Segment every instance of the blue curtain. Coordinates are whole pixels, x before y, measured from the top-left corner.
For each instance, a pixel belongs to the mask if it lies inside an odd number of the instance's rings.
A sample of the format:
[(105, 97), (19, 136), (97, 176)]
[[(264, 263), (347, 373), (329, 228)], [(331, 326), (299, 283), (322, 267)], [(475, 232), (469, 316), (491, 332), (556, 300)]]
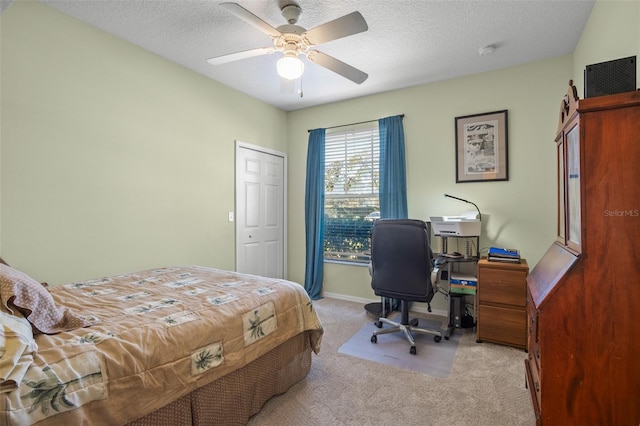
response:
[(400, 115), (379, 119), (380, 151), (379, 174), (380, 178), (379, 193), (381, 218), (392, 219), (408, 218), (406, 186), (405, 145), (404, 140), (403, 117)]
[(324, 189), (325, 161), (325, 129), (315, 129), (310, 131), (309, 136), (307, 159), (307, 169), (305, 197), (305, 223), (306, 245), (306, 265), (304, 287), (312, 301), (321, 298), (323, 275), (323, 252), (324, 230), (324, 200), (325, 196)]
[[(380, 154), (379, 169), (380, 182), (379, 187), (380, 217), (384, 219), (401, 219), (408, 218), (408, 213), (406, 189), (406, 174), (403, 117), (399, 115), (379, 119)], [(382, 297), (382, 303), (390, 303), (391, 310), (398, 311), (401, 305), (401, 300), (390, 298), (388, 302)]]

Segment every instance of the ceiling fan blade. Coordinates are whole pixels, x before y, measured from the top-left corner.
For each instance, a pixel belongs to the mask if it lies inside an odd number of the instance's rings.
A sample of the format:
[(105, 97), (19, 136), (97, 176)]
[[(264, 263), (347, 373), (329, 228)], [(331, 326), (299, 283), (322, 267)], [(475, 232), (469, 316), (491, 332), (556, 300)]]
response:
[(358, 84), (363, 83), (368, 78), (368, 74), (361, 71), (333, 57), (316, 50), (312, 50), (307, 53), (307, 57), (309, 60), (334, 72)]
[(282, 34), (276, 29), (243, 7), (236, 3), (227, 2), (225, 3), (220, 3), (219, 5), (235, 15), (246, 22), (254, 26), (262, 31), (267, 34), (273, 37), (278, 37)]
[(363, 32), (368, 30), (368, 26), (364, 18), (359, 12), (356, 11), (342, 17), (318, 26), (307, 31), (302, 35), (311, 45), (315, 45), (323, 43)]
[(273, 53), (275, 49), (266, 47), (264, 48), (258, 48), (220, 56), (207, 59), (207, 62), (212, 65), (219, 65), (228, 63), (252, 57)]

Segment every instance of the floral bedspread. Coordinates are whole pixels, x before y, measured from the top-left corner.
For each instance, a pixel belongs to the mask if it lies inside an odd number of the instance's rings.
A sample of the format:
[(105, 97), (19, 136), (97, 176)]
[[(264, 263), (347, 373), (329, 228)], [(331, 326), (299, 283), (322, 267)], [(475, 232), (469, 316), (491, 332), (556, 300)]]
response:
[(0, 423), (10, 425), (49, 424), (123, 424), (145, 415), (249, 363), (299, 333), (310, 330), (311, 347), (318, 354), (323, 329), (305, 290), (299, 285), (285, 280), (267, 278), (196, 266), (178, 266), (68, 284), (50, 288), (55, 301), (85, 315), (95, 315), (101, 320), (97, 325), (53, 335), (36, 335), (37, 355), (16, 391), (0, 395)]

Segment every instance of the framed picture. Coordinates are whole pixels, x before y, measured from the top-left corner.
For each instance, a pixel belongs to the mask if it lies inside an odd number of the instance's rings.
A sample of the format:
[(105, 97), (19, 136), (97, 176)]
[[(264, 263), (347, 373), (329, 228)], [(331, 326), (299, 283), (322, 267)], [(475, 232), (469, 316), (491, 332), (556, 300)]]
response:
[(455, 121), (456, 183), (487, 181), (493, 181), (508, 180), (508, 143), (507, 122), (508, 114), (507, 110), (457, 117)]

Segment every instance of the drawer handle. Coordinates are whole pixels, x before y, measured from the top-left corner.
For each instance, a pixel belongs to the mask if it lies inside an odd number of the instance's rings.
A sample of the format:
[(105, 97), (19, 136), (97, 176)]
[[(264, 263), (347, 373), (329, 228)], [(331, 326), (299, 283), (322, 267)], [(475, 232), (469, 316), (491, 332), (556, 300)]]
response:
[(536, 392), (539, 392), (540, 391), (539, 382), (537, 381), (534, 383)]
[(538, 350), (535, 351), (536, 355), (536, 358), (539, 359), (540, 359), (540, 351)]

